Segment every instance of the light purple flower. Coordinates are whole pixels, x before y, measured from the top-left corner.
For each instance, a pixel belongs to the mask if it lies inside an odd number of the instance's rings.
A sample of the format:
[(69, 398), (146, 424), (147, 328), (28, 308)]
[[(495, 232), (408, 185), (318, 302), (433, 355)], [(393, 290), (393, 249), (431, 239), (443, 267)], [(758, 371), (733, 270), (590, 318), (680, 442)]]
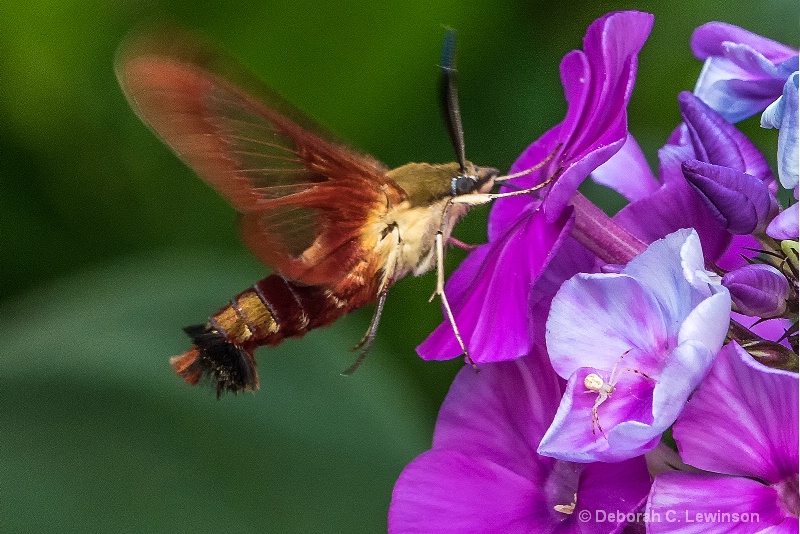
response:
[(482, 365), (480, 374), (465, 366), (457, 376), (439, 414), (432, 449), (418, 457), (403, 471), (395, 487), (389, 513), (389, 532), (394, 534), (409, 533), (441, 534), (498, 533), (618, 533), (625, 521), (585, 521), (585, 517), (595, 518), (598, 511), (632, 512), (639, 509), (649, 489), (650, 480), (643, 457), (616, 464), (575, 464), (537, 455), (536, 448), (555, 413), (562, 389), (544, 354), (537, 352), (515, 361)]
[[(561, 75), (569, 108), (564, 121), (546, 133), (529, 147), (512, 166), (511, 173), (528, 169), (550, 158), (549, 164), (538, 171), (512, 181), (515, 187), (526, 188), (547, 180), (560, 168), (563, 172), (549, 191), (542, 216), (540, 200), (532, 196), (510, 198), (497, 201), (491, 212), (488, 231), (489, 243), (474, 250), (449, 279), (446, 290), (458, 326), (473, 360), (478, 363), (514, 359), (530, 353), (533, 341), (528, 329), (528, 302), (532, 285), (548, 264), (552, 255), (565, 240), (569, 232), (568, 222), (569, 212), (563, 209), (581, 181), (622, 146), (627, 138), (627, 119), (626, 108), (634, 83), (638, 54), (651, 29), (653, 18), (650, 14), (633, 11), (611, 13), (597, 20), (588, 28), (584, 43), (584, 51), (574, 51), (566, 55), (561, 64)], [(430, 360), (454, 358), (462, 353), (449, 323), (445, 321), (417, 350), (421, 357)]]
[(575, 462), (618, 461), (638, 456), (656, 447), (661, 435), (675, 420), (688, 397), (704, 377), (727, 333), (731, 302), (727, 290), (713, 281), (705, 269), (699, 238), (693, 230), (682, 230), (653, 243), (618, 274), (579, 274), (565, 283), (553, 300), (547, 324), (547, 347), (554, 369), (568, 384), (554, 421), (538, 448), (541, 454)]
[[(731, 343), (721, 350), (706, 379), (692, 397), (675, 425), (673, 434), (683, 461), (708, 472), (698, 473), (670, 472), (658, 475), (651, 491), (646, 512), (665, 518), (670, 514), (682, 522), (650, 522), (648, 533), (675, 532), (683, 534), (739, 532), (798, 533), (798, 515), (800, 511), (800, 496), (798, 489), (798, 374), (761, 366), (737, 344)], [(738, 521), (728, 515), (725, 520), (721, 513), (738, 514)]]
[(761, 119), (761, 126), (765, 128), (779, 128), (778, 145), (778, 174), (783, 188), (790, 189), (797, 187), (800, 180), (800, 157), (798, 153), (800, 141), (800, 117), (798, 89), (800, 82), (800, 73), (794, 72), (785, 83), (782, 95), (763, 112)]
[(705, 62), (693, 93), (733, 124), (762, 111), (780, 96), (786, 81), (791, 73), (798, 70), (798, 51), (774, 41), (729, 24), (718, 22), (711, 22), (700, 27), (694, 32), (691, 43), (692, 49), (697, 57)]

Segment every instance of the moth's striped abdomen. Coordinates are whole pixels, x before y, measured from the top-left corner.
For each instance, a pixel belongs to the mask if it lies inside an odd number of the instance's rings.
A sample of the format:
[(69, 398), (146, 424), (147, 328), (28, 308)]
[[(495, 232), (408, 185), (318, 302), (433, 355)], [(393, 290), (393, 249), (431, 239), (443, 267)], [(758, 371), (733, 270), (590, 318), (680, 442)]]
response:
[(277, 274), (273, 274), (237, 295), (227, 304), (210, 317), (206, 324), (187, 327), (185, 331), (193, 339), (194, 347), (185, 353), (170, 360), (176, 372), (190, 384), (195, 385), (205, 377), (209, 378), (216, 387), (218, 396), (227, 391), (256, 390), (259, 386), (255, 360), (253, 354), (256, 348), (265, 345), (277, 345), (288, 337), (301, 337), (311, 330), (331, 323), (369, 300), (354, 295), (349, 298), (318, 286), (303, 286), (287, 280)]

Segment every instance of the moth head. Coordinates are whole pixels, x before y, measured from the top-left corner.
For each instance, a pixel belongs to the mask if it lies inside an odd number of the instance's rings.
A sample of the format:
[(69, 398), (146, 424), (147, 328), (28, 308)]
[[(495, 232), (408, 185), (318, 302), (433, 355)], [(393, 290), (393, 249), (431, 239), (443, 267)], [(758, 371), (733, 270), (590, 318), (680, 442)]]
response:
[(454, 197), (474, 193), (486, 193), (490, 191), (494, 184), (494, 179), (500, 174), (497, 169), (489, 167), (479, 167), (468, 162), (467, 167), (471, 172), (460, 173), (451, 179), (450, 196)]

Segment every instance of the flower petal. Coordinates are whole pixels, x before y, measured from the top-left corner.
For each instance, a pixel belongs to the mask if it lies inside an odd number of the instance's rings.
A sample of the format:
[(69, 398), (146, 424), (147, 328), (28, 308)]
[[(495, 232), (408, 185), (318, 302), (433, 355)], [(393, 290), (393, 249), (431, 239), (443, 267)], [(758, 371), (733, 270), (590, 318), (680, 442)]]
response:
[[(540, 456), (534, 451), (555, 413), (562, 388), (544, 353), (538, 352), (519, 360), (483, 365), (479, 374), (466, 365), (456, 378), (440, 412), (432, 450), (421, 455), (404, 470), (395, 487), (389, 515), (389, 532), (529, 532), (542, 531), (579, 534), (619, 532), (626, 522), (624, 518), (586, 523), (577, 516), (586, 509), (593, 518), (601, 511), (633, 512), (644, 498), (649, 488), (649, 477), (643, 457), (613, 465), (579, 465)], [(569, 514), (557, 510), (556, 505), (570, 505), (577, 493), (575, 513)], [(623, 479), (609, 488), (608, 478), (612, 473)]]
[(696, 160), (689, 160), (682, 163), (683, 175), (697, 189), (709, 210), (722, 226), (734, 234), (751, 234), (758, 228), (765, 229), (768, 218), (778, 210), (777, 201), (762, 181), (746, 173), (727, 167), (710, 164)]
[(786, 189), (791, 189), (797, 186), (800, 179), (800, 157), (798, 144), (800, 144), (800, 115), (798, 99), (798, 94), (800, 82), (800, 73), (794, 72), (787, 80), (784, 86), (782, 95), (765, 110), (762, 116), (761, 123), (762, 127), (780, 128), (778, 140), (778, 172), (781, 183)]
[(422, 454), (409, 464), (400, 476), (395, 486), (389, 511), (389, 532), (395, 534), (416, 533), (425, 534), (505, 532), (527, 534), (548, 521), (551, 512), (546, 508), (541, 486), (513, 472), (486, 459), (472, 457), (456, 451), (444, 450), (433, 450)]
[(584, 86), (585, 95), (580, 99), (581, 107), (570, 104), (562, 133), (565, 172), (552, 187), (545, 202), (544, 208), (549, 220), (557, 218), (580, 183), (596, 168), (621, 148), (627, 137), (627, 120), (626, 109), (634, 83), (637, 66), (637, 55), (649, 34), (653, 21), (653, 15), (634, 11), (624, 11), (610, 14), (598, 20), (589, 27), (583, 43), (589, 71), (584, 70), (579, 78), (574, 78), (567, 57), (562, 65), (562, 78), (568, 96), (576, 91), (571, 88), (575, 83)]
[[(554, 420), (538, 447), (539, 454), (573, 462), (616, 462), (640, 456), (657, 445), (661, 434), (666, 428), (653, 428), (652, 404), (653, 382), (642, 376), (631, 372), (620, 372), (614, 386), (614, 391), (597, 409), (597, 420), (593, 415), (593, 408), (598, 398), (597, 393), (587, 391), (584, 381), (589, 372), (605, 375), (605, 371), (582, 367), (571, 377)], [(610, 379), (606, 374), (603, 379)]]
[(779, 63), (798, 54), (797, 50), (734, 25), (721, 22), (709, 22), (697, 28), (691, 37), (691, 48), (698, 59), (703, 60), (711, 56), (719, 56), (724, 55), (723, 43), (729, 42), (747, 45), (756, 50), (772, 62)]
[[(604, 16), (590, 25), (584, 40), (584, 51), (572, 51), (564, 57), (560, 67), (568, 108), (564, 121), (549, 131), (526, 150), (512, 167), (513, 172), (523, 170), (554, 156), (551, 162), (539, 171), (513, 181), (514, 186), (524, 188), (537, 184), (554, 175), (558, 168), (563, 172), (549, 189), (544, 208), (549, 221), (557, 219), (580, 184), (589, 174), (621, 148), (627, 138), (627, 120), (626, 109), (633, 87), (637, 64), (636, 57), (651, 29), (653, 18), (650, 14), (633, 11), (621, 11)], [(496, 204), (491, 217), (490, 227), (505, 221), (513, 220), (525, 209), (529, 209), (529, 201), (514, 198)]]
[(789, 285), (785, 276), (773, 266), (765, 264), (751, 264), (727, 273), (723, 278), (722, 282), (728, 289), (738, 312), (750, 316), (767, 318), (781, 316), (786, 309), (790, 291)]
[[(528, 534), (532, 532), (550, 532), (562, 534), (604, 534), (620, 531), (626, 524), (625, 516), (638, 510), (649, 488), (649, 477), (642, 457), (614, 464), (591, 464), (584, 467), (562, 462), (558, 463), (580, 474), (577, 490), (577, 504), (572, 514), (555, 511), (553, 504), (569, 505), (573, 498), (573, 494), (554, 501), (551, 487), (533, 483), (491, 462), (449, 450), (433, 450), (425, 453), (413, 461), (402, 473), (395, 487), (389, 512), (389, 532), (393, 534), (408, 533), (480, 533), (493, 532)], [(619, 480), (618, 484), (608, 485), (611, 479)], [(609, 519), (608, 512), (616, 514), (616, 519)]]
[(797, 70), (798, 54), (794, 49), (729, 24), (713, 22), (697, 28), (692, 38), (692, 47), (697, 57), (705, 62), (694, 91), (697, 96), (723, 116), (728, 122), (735, 123), (761, 111), (780, 94), (780, 86), (792, 71)]
[[(640, 456), (632, 459), (614, 463), (599, 463), (586, 464), (580, 475), (577, 504), (574, 515), (581, 519), (581, 510), (588, 509), (592, 512), (589, 517), (596, 520), (583, 523), (580, 533), (609, 533), (609, 527), (615, 524), (608, 519), (608, 512), (621, 512), (625, 514), (636, 512), (640, 510), (650, 489), (650, 479), (644, 457)], [(584, 503), (590, 504), (592, 508), (585, 508)]]
[[(707, 207), (693, 187), (681, 175), (679, 180), (666, 181), (658, 191), (648, 197), (628, 205), (615, 215), (614, 221), (620, 224), (644, 241), (650, 243), (681, 229), (692, 228), (698, 233), (706, 259), (710, 262), (722, 256), (729, 246), (732, 236), (711, 215)], [(677, 171), (680, 175), (680, 165)]]
[(731, 300), (726, 288), (718, 287), (718, 292), (698, 303), (681, 324), (677, 339), (677, 343), (695, 342), (705, 347), (714, 354), (721, 348), (726, 336), (730, 322)]
[[(534, 341), (529, 334), (528, 321), (528, 301), (533, 280), (544, 269), (562, 240), (566, 238), (571, 226), (568, 213), (554, 223), (548, 223), (543, 213), (539, 211), (522, 217), (509, 229), (506, 237), (484, 246), (470, 255), (452, 276), (445, 288), (458, 328), (474, 362), (482, 363), (515, 359), (529, 353)], [(455, 338), (450, 322), (445, 320), (417, 349), (419, 355), (426, 360), (450, 359), (461, 355), (462, 351)]]
[(757, 251), (760, 247), (759, 243), (752, 235), (734, 235), (729, 246), (724, 255), (715, 262), (718, 267), (725, 271), (734, 270), (749, 263), (745, 258), (752, 259), (758, 255)]
[(644, 290), (637, 280), (625, 274), (579, 274), (563, 284), (553, 301), (547, 323), (547, 346), (554, 369), (562, 378), (568, 378), (580, 368), (610, 369), (624, 353), (634, 347), (644, 353), (658, 352), (669, 335), (666, 326), (667, 322), (658, 304), (648, 292)]
[(701, 473), (669, 472), (661, 474), (655, 479), (645, 511), (648, 522), (648, 533), (654, 534), (679, 532), (683, 534), (764, 533), (797, 532), (797, 517), (791, 517), (779, 507), (777, 491), (754, 480)]
[(710, 164), (728, 167), (751, 175), (762, 181), (774, 191), (775, 180), (766, 158), (746, 136), (705, 103), (690, 92), (684, 91), (678, 95), (679, 104), (688, 132), (697, 159)]
[[(796, 476), (798, 469), (798, 374), (768, 368), (754, 361), (751, 356), (735, 343), (731, 343), (721, 350), (709, 374), (687, 405), (674, 427), (674, 436), (683, 460), (698, 468), (727, 474), (760, 478), (770, 483), (776, 483), (790, 475)], [(719, 454), (722, 448), (726, 454)]]
[(658, 303), (659, 307), (664, 310), (664, 320), (670, 327), (670, 333), (677, 334), (680, 325), (692, 310), (708, 293), (699, 293), (687, 279), (687, 275), (694, 276), (693, 270), (703, 265), (703, 252), (697, 233), (692, 229), (687, 228), (679, 230), (651, 243), (646, 251), (635, 258), (623, 269), (623, 273), (633, 277)]
[(771, 78), (764, 74), (759, 78), (736, 67), (733, 62), (722, 58), (711, 58), (706, 61), (700, 74), (694, 90), (694, 94), (718, 113), (727, 121), (733, 124), (752, 116), (764, 110), (780, 93), (781, 79)]
[(668, 428), (676, 419), (684, 408), (686, 401), (706, 375), (716, 354), (700, 343), (691, 341), (679, 344), (667, 357), (652, 394), (653, 428), (662, 432)]
[(470, 456), (486, 458), (532, 480), (543, 481), (552, 465), (551, 460), (541, 458), (536, 454), (535, 449), (551, 422), (556, 411), (561, 393), (561, 387), (545, 355), (538, 352), (516, 361), (482, 365), (479, 374), (467, 365), (458, 374), (440, 410), (434, 437), (434, 448), (458, 450)]
[(658, 189), (659, 185), (648, 164), (641, 149), (631, 134), (629, 134), (622, 148), (607, 161), (594, 170), (591, 175), (592, 179), (598, 183), (614, 190), (630, 201), (638, 200), (646, 197)]
[[(487, 232), (490, 243), (502, 239), (510, 228), (523, 216), (536, 212), (541, 206), (542, 200), (525, 195), (520, 195), (496, 200), (490, 212)], [(559, 146), (562, 127), (560, 123), (544, 134), (524, 151), (510, 168), (509, 173), (520, 172), (535, 167), (550, 158), (557, 157), (556, 151)], [(524, 188), (530, 188), (550, 178), (556, 172), (556, 168), (551, 164), (547, 164), (542, 169), (530, 173), (512, 181), (515, 187)], [(511, 191), (511, 189), (501, 189), (501, 191)]]

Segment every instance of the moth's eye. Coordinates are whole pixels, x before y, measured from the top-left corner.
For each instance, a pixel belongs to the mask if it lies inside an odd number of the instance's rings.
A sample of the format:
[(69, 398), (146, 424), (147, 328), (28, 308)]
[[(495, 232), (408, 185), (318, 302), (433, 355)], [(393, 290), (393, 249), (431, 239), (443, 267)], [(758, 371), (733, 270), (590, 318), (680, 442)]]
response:
[(453, 196), (461, 195), (473, 192), (477, 185), (477, 179), (472, 176), (466, 176), (460, 175), (452, 179), (451, 186), (451, 192)]

